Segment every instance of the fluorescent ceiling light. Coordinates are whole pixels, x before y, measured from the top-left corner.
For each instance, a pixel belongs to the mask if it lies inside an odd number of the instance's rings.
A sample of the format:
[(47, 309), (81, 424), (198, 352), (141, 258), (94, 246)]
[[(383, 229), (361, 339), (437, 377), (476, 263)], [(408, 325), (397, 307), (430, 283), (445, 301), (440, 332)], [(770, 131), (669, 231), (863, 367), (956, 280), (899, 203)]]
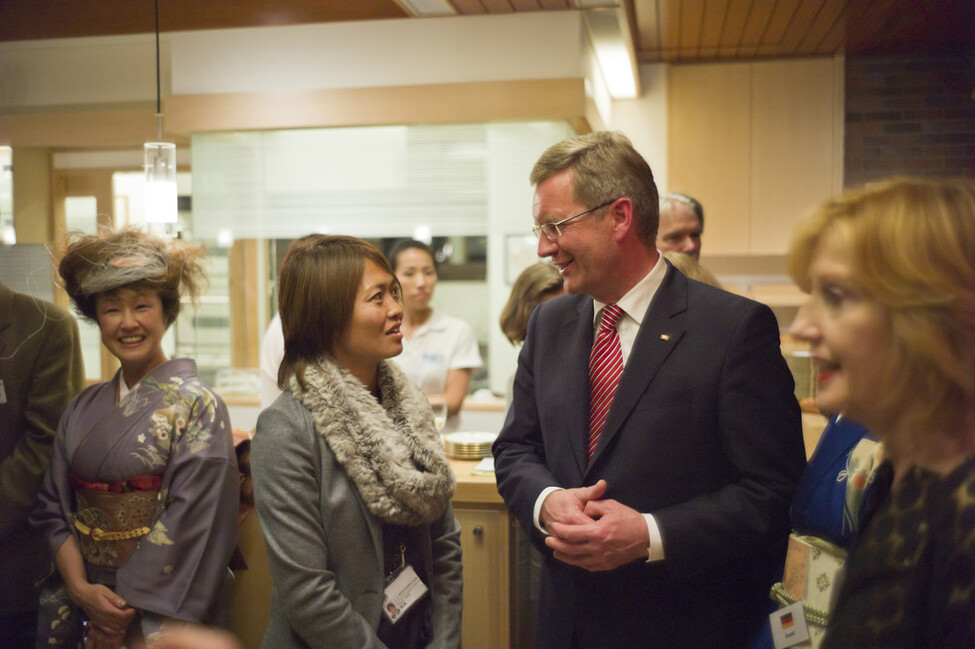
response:
[(636, 68), (634, 59), (625, 39), (616, 9), (594, 9), (585, 12), (585, 19), (598, 62), (610, 94), (615, 99), (631, 99), (637, 96)]
[(456, 14), (454, 7), (446, 0), (397, 0), (395, 1), (414, 16), (443, 16)]

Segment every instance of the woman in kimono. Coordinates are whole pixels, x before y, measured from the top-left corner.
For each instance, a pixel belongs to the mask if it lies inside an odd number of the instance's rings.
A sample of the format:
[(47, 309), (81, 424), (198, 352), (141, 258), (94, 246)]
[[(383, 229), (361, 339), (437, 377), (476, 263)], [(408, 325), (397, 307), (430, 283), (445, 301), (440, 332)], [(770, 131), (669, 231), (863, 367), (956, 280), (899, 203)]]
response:
[(239, 480), (228, 413), (222, 401), (201, 382), (192, 359), (168, 359), (162, 347), (162, 337), (179, 314), (181, 293), (196, 297), (203, 275), (199, 248), (183, 247), (136, 230), (107, 231), (70, 240), (57, 268), (63, 284), (78, 313), (99, 326), (103, 344), (122, 366), (111, 380), (88, 387), (71, 402), (61, 420), (50, 465), (32, 519), (52, 555), (56, 569), (42, 589), (37, 646), (106, 649), (135, 644), (159, 630), (165, 620), (207, 622), (213, 615), (235, 543)]
[[(875, 647), (967, 649), (975, 646), (975, 189), (971, 181), (897, 178), (849, 191), (819, 207), (798, 230), (790, 258), (790, 275), (811, 296), (799, 311), (789, 333), (808, 343), (817, 367), (817, 405), (825, 412), (839, 412), (866, 427), (883, 445), (883, 462), (876, 471), (875, 481), (890, 488), (869, 496), (845, 564), (845, 573), (822, 645), (827, 649)], [(791, 630), (799, 627), (799, 608), (787, 622)]]
[[(812, 456), (804, 469), (791, 504), (790, 515), (793, 531), (790, 537), (783, 581), (772, 586), (771, 597), (782, 608), (801, 602), (809, 639), (794, 646), (798, 649), (819, 649), (822, 644), (843, 562), (875, 494), (885, 494), (889, 487), (885, 480), (878, 479), (877, 472), (882, 460), (882, 447), (865, 427), (841, 415), (833, 415), (829, 419)], [(778, 624), (779, 616), (773, 615), (763, 628), (754, 649), (774, 649), (774, 639), (771, 624)]]
[(389, 359), (401, 351), (403, 310), (398, 282), (382, 253), (369, 243), (352, 237), (313, 235), (295, 241), (282, 262), (279, 293), (285, 349), (278, 380), (285, 392), (259, 417), (250, 455), (257, 509), (267, 547), (272, 579), (272, 609), (263, 644), (264, 649), (460, 648), (462, 593), (460, 529), (450, 504), (456, 481), (441, 446), (431, 409), (422, 391)]

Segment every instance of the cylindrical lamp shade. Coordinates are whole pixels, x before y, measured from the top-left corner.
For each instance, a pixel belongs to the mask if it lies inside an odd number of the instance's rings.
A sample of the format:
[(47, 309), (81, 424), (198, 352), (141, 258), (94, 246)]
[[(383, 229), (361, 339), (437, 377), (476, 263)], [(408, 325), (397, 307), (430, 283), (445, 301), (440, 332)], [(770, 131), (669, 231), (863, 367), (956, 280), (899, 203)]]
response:
[(147, 223), (176, 223), (178, 215), (176, 173), (176, 147), (174, 143), (160, 142), (149, 142), (144, 144), (145, 150), (145, 169), (146, 175), (145, 198), (145, 217)]

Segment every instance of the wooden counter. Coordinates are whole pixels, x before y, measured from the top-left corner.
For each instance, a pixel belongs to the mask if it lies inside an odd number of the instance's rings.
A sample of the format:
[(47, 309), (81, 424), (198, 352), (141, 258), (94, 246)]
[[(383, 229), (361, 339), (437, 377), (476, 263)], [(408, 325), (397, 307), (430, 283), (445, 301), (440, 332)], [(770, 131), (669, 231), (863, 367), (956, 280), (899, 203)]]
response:
[(453, 500), (455, 504), (458, 502), (469, 503), (504, 504), (497, 491), (495, 478), (494, 474), (486, 475), (476, 475), (472, 473), (478, 462), (469, 460), (458, 460), (450, 459), (450, 464), (457, 479), (457, 487)]

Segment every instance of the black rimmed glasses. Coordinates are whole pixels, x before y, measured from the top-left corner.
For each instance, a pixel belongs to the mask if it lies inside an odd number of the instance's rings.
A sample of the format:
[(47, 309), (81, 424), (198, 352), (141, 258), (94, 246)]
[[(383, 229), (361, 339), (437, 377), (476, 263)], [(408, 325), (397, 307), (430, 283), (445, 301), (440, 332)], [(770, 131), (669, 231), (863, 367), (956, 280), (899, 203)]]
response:
[(613, 199), (579, 213), (554, 223), (547, 223), (540, 225), (533, 226), (531, 230), (535, 237), (539, 238), (542, 233), (550, 241), (555, 241), (562, 235), (561, 226), (569, 222), (592, 212), (610, 205), (620, 199)]

